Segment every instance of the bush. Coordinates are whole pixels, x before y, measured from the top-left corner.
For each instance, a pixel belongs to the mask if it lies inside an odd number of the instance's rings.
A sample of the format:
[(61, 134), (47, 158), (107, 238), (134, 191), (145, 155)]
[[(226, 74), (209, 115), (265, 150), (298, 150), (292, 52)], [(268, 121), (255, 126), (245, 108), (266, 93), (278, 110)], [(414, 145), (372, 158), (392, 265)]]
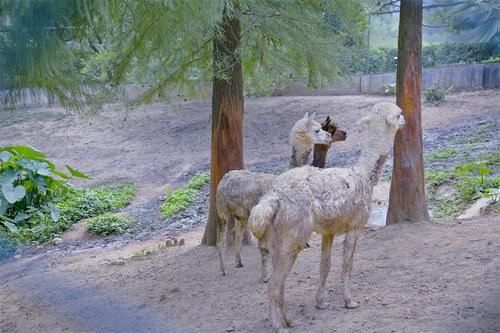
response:
[(81, 220), (99, 215), (107, 212), (114, 211), (128, 204), (135, 193), (135, 188), (131, 183), (117, 186), (113, 185), (90, 189), (76, 188), (71, 188), (65, 197), (59, 202), (55, 204), (60, 213), (59, 219), (55, 221), (51, 218), (50, 213), (43, 211), (38, 211), (18, 229), (18, 233), (12, 237), (18, 241), (25, 243), (39, 243), (47, 241), (66, 230), (73, 224)]
[(86, 221), (86, 230), (91, 234), (104, 236), (116, 233), (122, 233), (127, 230), (129, 226), (133, 221), (132, 217), (110, 213), (106, 213), (101, 215), (90, 218)]
[(424, 91), (424, 96), (426, 101), (433, 104), (438, 105), (444, 102), (445, 98), (445, 92), (443, 89), (435, 88), (431, 88), (433, 89), (428, 89)]
[(34, 148), (27, 146), (8, 146), (0, 149), (0, 223), (11, 232), (17, 232), (17, 227), (30, 218), (38, 211), (48, 211), (54, 222), (58, 220), (60, 213), (54, 204), (66, 195), (70, 187), (67, 182), (73, 178), (89, 178), (84, 174), (66, 164), (68, 173), (57, 170), (54, 164), (48, 160), (44, 154)]
[(187, 185), (187, 188), (198, 190), (203, 186), (208, 183), (209, 183), (210, 179), (210, 174), (207, 172), (201, 172), (203, 173), (198, 173), (198, 174), (191, 178)]

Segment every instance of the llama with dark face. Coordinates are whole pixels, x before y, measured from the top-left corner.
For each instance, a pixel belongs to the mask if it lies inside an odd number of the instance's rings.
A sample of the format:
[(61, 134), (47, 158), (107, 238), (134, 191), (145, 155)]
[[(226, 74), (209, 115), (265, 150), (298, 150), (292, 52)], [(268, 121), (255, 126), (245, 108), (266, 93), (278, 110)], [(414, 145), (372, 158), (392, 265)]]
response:
[(290, 170), (277, 177), (272, 187), (252, 210), (249, 219), (250, 229), (259, 242), (270, 251), (274, 269), (268, 285), (270, 312), (273, 328), (276, 332), (287, 332), (286, 327), (292, 326), (284, 307), (284, 283), (299, 253), (304, 247), (313, 231), (322, 235), (322, 243), (320, 273), (320, 283), (316, 297), (316, 307), (325, 308), (328, 304), (325, 298), (325, 282), (330, 269), (331, 248), (335, 234), (345, 233), (343, 267), (342, 273), (344, 301), (347, 308), (355, 308), (360, 305), (352, 300), (350, 288), (350, 277), (356, 243), (360, 234), (367, 222), (370, 213), (373, 189), (378, 180), (388, 154), (392, 148), (396, 133), (405, 123), (399, 107), (391, 103), (380, 103), (374, 106), (372, 114), (362, 119), (361, 123), (365, 126), (364, 132), (367, 140), (363, 145), (359, 162), (353, 168), (330, 168), (322, 169), (306, 166)]

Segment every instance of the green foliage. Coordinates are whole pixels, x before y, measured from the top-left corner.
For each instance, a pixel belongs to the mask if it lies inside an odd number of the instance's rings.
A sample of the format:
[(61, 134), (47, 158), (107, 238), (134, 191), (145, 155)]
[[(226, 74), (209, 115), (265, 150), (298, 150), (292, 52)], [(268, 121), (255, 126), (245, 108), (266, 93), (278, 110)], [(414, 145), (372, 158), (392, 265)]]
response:
[(54, 221), (48, 211), (39, 211), (35, 214), (20, 227), (18, 234), (12, 236), (17, 240), (24, 243), (41, 243), (49, 240), (67, 229), (73, 224), (83, 219), (85, 219), (116, 210), (128, 204), (135, 193), (135, 188), (131, 183), (118, 186), (112, 185), (89, 189), (79, 188), (71, 188), (65, 197), (59, 202), (55, 204), (60, 213), (58, 220)]
[[(500, 177), (492, 174), (492, 170), (497, 170), (500, 165), (500, 153), (494, 151), (494, 153), (484, 156), (477, 161), (463, 164), (456, 166), (452, 171), (426, 171), (425, 175), (426, 179), (427, 191), (434, 217), (440, 219), (457, 217), (462, 212), (473, 202), (479, 198), (485, 196), (489, 196), (494, 198), (500, 187)], [(451, 197), (436, 199), (436, 191), (442, 184), (448, 184), (452, 186), (457, 190)]]
[(2, 58), (12, 60), (0, 62), (1, 88), (9, 90), (7, 101), (12, 103), (22, 98), (27, 89), (38, 97), (46, 91), (56, 96), (67, 108), (84, 109), (88, 105), (97, 107), (111, 97), (126, 93), (120, 86), (125, 83), (147, 83), (148, 91), (132, 102), (150, 102), (156, 99), (167, 101), (172, 90), (188, 96), (200, 94), (214, 75), (222, 75), (225, 64), (213, 64), (213, 38), (220, 38), (222, 15), (225, 4), (230, 16), (238, 18), (241, 22), (242, 40), (239, 48), (246, 86), (253, 93), (265, 91), (282, 79), (310, 76), (319, 84), (338, 77), (345, 67), (342, 59), (353, 53), (349, 47), (363, 43), (366, 19), (362, 2), (349, 0), (335, 1), (271, 1), (249, 0), (235, 2), (219, 0), (209, 1), (185, 1), (181, 0), (165, 1), (148, 0), (140, 1), (110, 1), (92, 0), (70, 1), (36, 0), (0, 0), (0, 29), (3, 33), (0, 43), (0, 50), (12, 56)]
[(198, 191), (205, 185), (209, 183), (210, 179), (210, 176), (208, 172), (202, 172), (192, 177), (184, 188), (181, 188), (174, 191), (168, 190), (166, 192), (166, 198), (165, 202), (161, 206), (161, 214), (163, 218), (167, 218), (171, 217), (185, 209), (195, 201), (198, 195)]
[(209, 172), (201, 172), (203, 173), (199, 173), (190, 179), (186, 187), (190, 189), (193, 189), (198, 190), (206, 184), (208, 184), (210, 180), (210, 176)]
[(462, 151), (462, 149), (453, 147), (454, 148), (449, 148), (438, 151), (433, 152), (429, 154), (426, 158), (427, 161), (441, 160), (449, 158), (453, 156)]
[(189, 188), (183, 188), (174, 191), (168, 195), (165, 201), (161, 206), (161, 214), (163, 218), (168, 218), (185, 209), (196, 200), (197, 196), (197, 190)]
[(86, 222), (86, 230), (91, 234), (104, 236), (116, 233), (122, 233), (126, 231), (129, 226), (133, 221), (132, 217), (111, 213), (105, 213), (88, 219)]
[[(496, 59), (498, 60), (498, 54), (500, 50), (495, 41), (485, 43), (447, 43), (435, 45), (427, 45), (422, 48), (422, 63), (424, 68), (428, 68), (435, 67), (440, 65), (491, 62)], [(375, 73), (394, 72), (396, 68), (397, 47), (391, 48), (371, 48), (369, 53), (368, 62), (368, 69), (369, 73)], [(355, 58), (357, 60), (349, 64), (349, 73), (366, 73), (366, 54)]]
[(79, 178), (89, 178), (85, 174), (67, 165), (69, 173), (65, 173), (57, 169), (53, 163), (48, 160), (44, 154), (34, 148), (27, 146), (8, 146), (0, 149), (0, 223), (12, 232), (17, 232), (17, 226), (30, 218), (39, 210), (49, 211), (51, 217), (55, 222), (59, 217), (59, 211), (55, 203), (65, 196), (70, 187), (66, 183), (74, 177)]
[(437, 88), (432, 88), (424, 91), (424, 97), (426, 101), (435, 105), (439, 105), (445, 101), (445, 90)]

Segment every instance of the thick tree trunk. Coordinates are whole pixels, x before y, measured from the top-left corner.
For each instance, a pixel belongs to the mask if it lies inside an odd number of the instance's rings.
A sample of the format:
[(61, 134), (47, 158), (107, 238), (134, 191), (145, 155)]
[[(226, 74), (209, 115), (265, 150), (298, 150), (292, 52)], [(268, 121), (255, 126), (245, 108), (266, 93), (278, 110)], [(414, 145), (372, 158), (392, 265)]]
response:
[(404, 221), (430, 221), (425, 196), (421, 114), (421, 88), (422, 68), (421, 61), (422, 39), (422, 0), (401, 0), (398, 48), (397, 81), (397, 105), (402, 108), (406, 123), (405, 127), (397, 133), (394, 146), (394, 162), (388, 210), (386, 224), (392, 224)]
[(209, 215), (202, 242), (203, 244), (215, 246), (218, 232), (219, 220), (215, 204), (216, 189), (222, 176), (231, 169), (243, 169), (243, 81), (240, 55), (238, 49), (240, 41), (240, 20), (229, 15), (225, 7), (223, 16), (222, 33), (215, 33), (213, 50), (214, 62), (213, 94), (212, 99), (212, 125), (211, 148), (211, 175), (209, 209)]

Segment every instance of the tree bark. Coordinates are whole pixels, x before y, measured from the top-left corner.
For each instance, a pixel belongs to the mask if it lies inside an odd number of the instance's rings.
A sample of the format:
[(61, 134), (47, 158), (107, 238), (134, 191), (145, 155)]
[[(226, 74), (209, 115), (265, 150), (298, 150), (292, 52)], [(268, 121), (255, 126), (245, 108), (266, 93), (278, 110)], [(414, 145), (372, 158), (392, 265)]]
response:
[(214, 68), (212, 106), (211, 162), (211, 174), (209, 208), (209, 216), (201, 244), (215, 246), (216, 244), (219, 221), (215, 203), (216, 190), (220, 180), (227, 171), (235, 169), (243, 169), (243, 112), (244, 108), (243, 99), (243, 77), (239, 49), (241, 28), (239, 19), (231, 15), (225, 6), (222, 20), (221, 33), (216, 31), (213, 46)]
[(398, 43), (397, 88), (397, 104), (402, 110), (407, 124), (396, 135), (394, 147), (394, 160), (388, 210), (386, 224), (394, 224), (403, 221), (409, 221), (413, 222), (430, 220), (426, 202), (424, 177), (421, 108), (421, 88), (422, 68), (421, 61), (422, 39), (422, 0), (400, 0), (400, 19)]

